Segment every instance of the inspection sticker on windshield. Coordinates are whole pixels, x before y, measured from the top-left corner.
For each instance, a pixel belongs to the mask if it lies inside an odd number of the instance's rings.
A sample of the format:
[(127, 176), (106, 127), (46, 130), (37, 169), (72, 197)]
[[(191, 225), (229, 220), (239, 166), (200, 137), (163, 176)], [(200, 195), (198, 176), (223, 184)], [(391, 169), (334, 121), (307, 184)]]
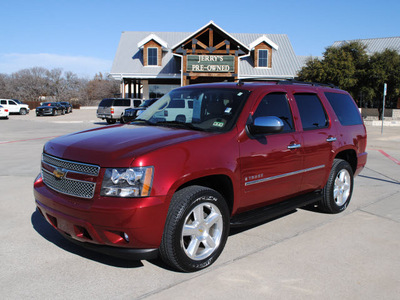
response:
[(224, 123), (222, 122), (217, 122), (217, 121), (213, 123), (213, 126), (222, 128), (223, 126), (224, 128)]

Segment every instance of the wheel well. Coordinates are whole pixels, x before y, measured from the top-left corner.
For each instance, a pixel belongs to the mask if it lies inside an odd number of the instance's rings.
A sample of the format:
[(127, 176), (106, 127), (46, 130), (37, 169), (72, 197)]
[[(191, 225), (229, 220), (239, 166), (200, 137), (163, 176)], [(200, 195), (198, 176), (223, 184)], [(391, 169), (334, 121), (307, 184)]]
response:
[(350, 165), (353, 171), (353, 174), (356, 170), (357, 166), (357, 156), (355, 151), (348, 149), (350, 150), (345, 150), (343, 151), (338, 153), (335, 158), (342, 159), (348, 162)]
[(228, 176), (224, 175), (213, 175), (209, 176), (195, 179), (184, 184), (177, 189), (179, 190), (188, 186), (197, 185), (207, 187), (212, 189), (218, 192), (223, 196), (226, 201), (231, 213), (233, 208), (234, 195), (232, 181)]

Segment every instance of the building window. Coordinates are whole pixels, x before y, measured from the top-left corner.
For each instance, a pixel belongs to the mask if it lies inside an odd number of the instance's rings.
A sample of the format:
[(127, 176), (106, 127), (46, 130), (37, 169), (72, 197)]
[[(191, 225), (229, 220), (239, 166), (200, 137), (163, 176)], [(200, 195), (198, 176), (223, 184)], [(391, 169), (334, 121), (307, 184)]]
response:
[(148, 65), (155, 66), (159, 65), (158, 64), (158, 49), (156, 48), (148, 48)]
[(259, 49), (261, 50), (258, 50), (258, 67), (268, 67), (268, 50), (263, 49)]
[(172, 90), (176, 88), (180, 87), (180, 85), (164, 85), (160, 84), (160, 85), (153, 84), (149, 84), (149, 98), (160, 98)]

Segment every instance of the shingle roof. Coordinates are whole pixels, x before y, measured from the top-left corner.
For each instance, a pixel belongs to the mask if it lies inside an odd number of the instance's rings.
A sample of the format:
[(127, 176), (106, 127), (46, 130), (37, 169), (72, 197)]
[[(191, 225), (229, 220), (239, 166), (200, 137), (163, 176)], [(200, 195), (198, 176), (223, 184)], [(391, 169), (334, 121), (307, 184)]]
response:
[[(152, 33), (167, 43), (170, 48), (188, 37), (194, 33), (188, 32), (122, 32), (120, 40), (110, 74), (115, 78), (119, 77), (154, 78), (180, 78), (181, 74), (181, 64), (179, 58), (173, 55), (171, 48), (167, 49), (163, 51), (162, 66), (143, 66), (142, 50), (138, 48), (138, 43), (142, 41)], [(296, 76), (297, 72), (301, 67), (300, 63), (286, 34), (258, 34), (232, 33), (231, 36), (247, 46), (261, 37), (265, 36), (279, 47), (278, 50), (273, 49), (272, 58), (272, 68), (254, 68), (252, 59), (249, 57), (242, 58), (239, 67), (239, 78), (288, 78)]]
[(399, 54), (400, 52), (400, 37), (388, 37), (386, 38), (378, 38), (364, 39), (348, 40), (338, 41), (334, 42), (333, 47), (339, 47), (347, 43), (352, 42), (359, 42), (363, 44), (367, 47), (366, 50), (368, 54), (372, 54), (378, 52), (382, 52), (386, 49), (396, 50)]

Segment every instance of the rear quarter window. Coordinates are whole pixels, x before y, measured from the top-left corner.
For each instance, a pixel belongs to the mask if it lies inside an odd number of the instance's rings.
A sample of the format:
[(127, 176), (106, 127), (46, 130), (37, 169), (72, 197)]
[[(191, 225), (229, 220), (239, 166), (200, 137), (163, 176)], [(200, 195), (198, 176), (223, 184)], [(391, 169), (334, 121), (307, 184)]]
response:
[(357, 107), (351, 97), (347, 94), (334, 93), (330, 92), (325, 92), (325, 95), (333, 109), (340, 122), (342, 126), (358, 125), (362, 124), (362, 119), (359, 111)]
[(100, 102), (99, 106), (102, 107), (111, 107), (113, 102), (113, 99), (104, 99)]

